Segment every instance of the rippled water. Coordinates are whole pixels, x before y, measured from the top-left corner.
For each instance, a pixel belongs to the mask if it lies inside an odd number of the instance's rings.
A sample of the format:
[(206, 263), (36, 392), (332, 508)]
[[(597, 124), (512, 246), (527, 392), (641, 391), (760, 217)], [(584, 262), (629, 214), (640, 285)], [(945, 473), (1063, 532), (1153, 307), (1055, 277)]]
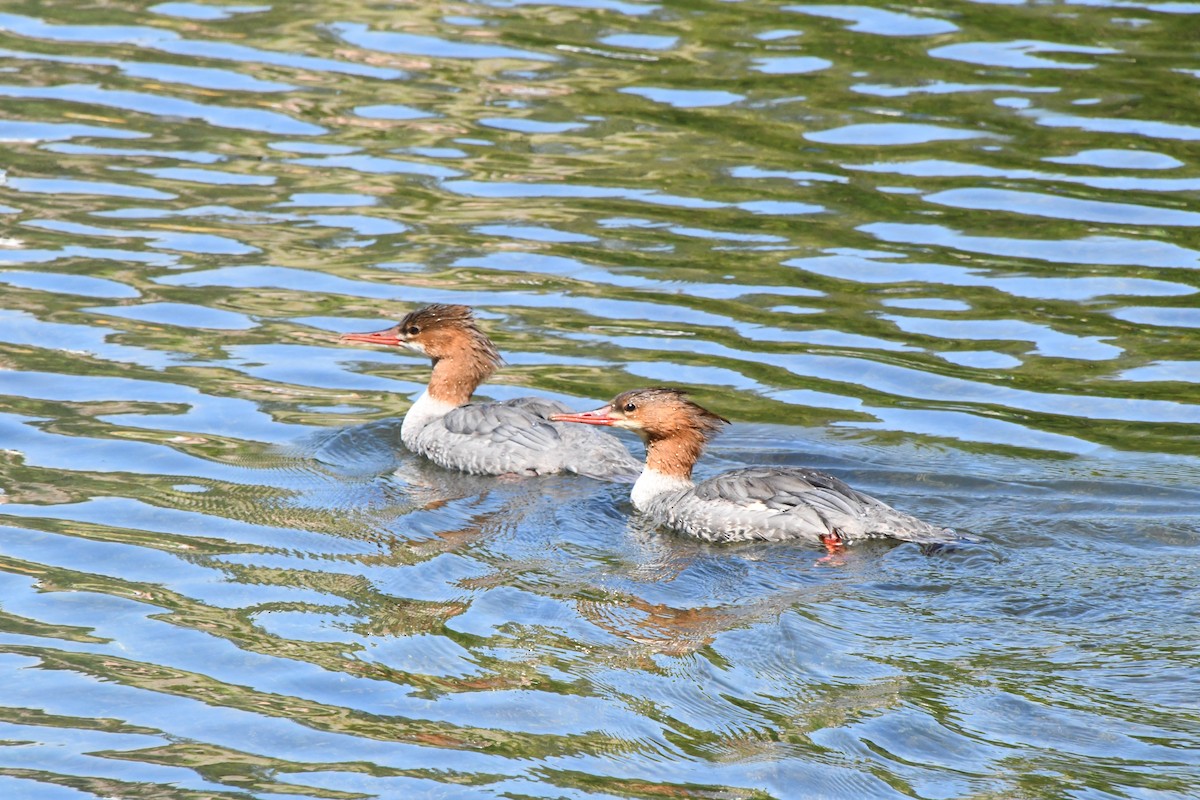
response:
[[(585, 0), (224, 5), (8, 1), (0, 9), (0, 285), (0, 681), (0, 794), (6, 797), (803, 798), (1179, 798), (1200, 796), (1200, 360), (1200, 57), (1200, 4), (1111, 0), (1034, 4), (950, 2), (905, 6)], [(473, 304), (509, 362), (483, 394), (556, 396), (581, 409), (639, 384), (678, 384), (734, 422), (699, 472), (764, 462), (822, 467), (914, 514), (980, 536), (982, 543), (943, 553), (871, 544), (832, 560), (799, 545), (704, 546), (649, 529), (633, 515), (623, 487), (568, 476), (523, 482), (461, 477), (416, 460), (398, 442), (399, 419), (429, 373), (419, 358), (335, 343), (430, 301)]]

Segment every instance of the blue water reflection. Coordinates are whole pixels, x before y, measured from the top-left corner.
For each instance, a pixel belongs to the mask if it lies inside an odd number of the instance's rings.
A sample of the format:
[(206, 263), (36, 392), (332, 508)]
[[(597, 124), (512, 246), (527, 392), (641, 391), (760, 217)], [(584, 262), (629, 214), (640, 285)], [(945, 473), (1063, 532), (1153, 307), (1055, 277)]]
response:
[[(1200, 534), (1198, 239), (1196, 62), (1186, 43), (1197, 4), (1087, 0), (1065, 4), (666, 4), (633, 0), (471, 0), (447, 4), (69, 3), (13, 6), (0, 13), (3, 170), (0, 184), (0, 576), (0, 793), (14, 797), (379, 797), (978, 798), (1183, 800), (1200, 784), (1196, 599)], [(505, 359), (479, 397), (547, 397), (584, 411), (633, 386), (675, 385), (732, 421), (696, 465), (697, 478), (754, 463), (814, 467), (972, 540), (946, 549), (875, 541), (837, 553), (777, 543), (712, 547), (655, 529), (632, 509), (627, 487), (568, 475), (535, 480), (467, 476), (433, 466), (401, 445), (401, 418), (428, 383), (431, 359), (412, 350), (339, 344), (340, 333), (379, 329), (432, 302), (469, 304)]]

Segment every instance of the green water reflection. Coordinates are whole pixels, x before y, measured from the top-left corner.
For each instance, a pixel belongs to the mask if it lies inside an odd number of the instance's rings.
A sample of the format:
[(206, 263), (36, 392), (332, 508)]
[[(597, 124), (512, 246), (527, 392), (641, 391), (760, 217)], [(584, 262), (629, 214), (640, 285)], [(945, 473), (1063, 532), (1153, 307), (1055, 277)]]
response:
[[(1195, 670), (1200, 344), (1195, 8), (1189, 4), (938, 4), (915, 7), (605, 0), (366, 4), (8, 3), (0, 12), (0, 513), (0, 667), (10, 691), (0, 708), (0, 792), (20, 797), (491, 797), (1188, 798), (1199, 784)], [(645, 529), (619, 487), (568, 478), (522, 483), (462, 478), (422, 463), (399, 446), (397, 421), (428, 376), (428, 363), (405, 355), (338, 347), (335, 339), (430, 302), (471, 303), (508, 361), (485, 395), (553, 394), (581, 408), (635, 385), (678, 384), (735, 422), (701, 470), (763, 462), (813, 465), (983, 541), (955, 553), (871, 545), (832, 562), (802, 548), (706, 547)]]

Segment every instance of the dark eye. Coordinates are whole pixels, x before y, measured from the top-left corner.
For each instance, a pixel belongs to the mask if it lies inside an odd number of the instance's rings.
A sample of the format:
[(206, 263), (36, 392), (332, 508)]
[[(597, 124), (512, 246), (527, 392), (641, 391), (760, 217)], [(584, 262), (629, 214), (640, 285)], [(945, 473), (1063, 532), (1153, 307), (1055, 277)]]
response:
[(624, 405), (623, 410), (626, 412), (631, 412), (636, 411), (637, 407), (633, 402), (629, 402)]
[(417, 325), (412, 325), (407, 328), (406, 333), (409, 335), (414, 336), (420, 333), (420, 329)]

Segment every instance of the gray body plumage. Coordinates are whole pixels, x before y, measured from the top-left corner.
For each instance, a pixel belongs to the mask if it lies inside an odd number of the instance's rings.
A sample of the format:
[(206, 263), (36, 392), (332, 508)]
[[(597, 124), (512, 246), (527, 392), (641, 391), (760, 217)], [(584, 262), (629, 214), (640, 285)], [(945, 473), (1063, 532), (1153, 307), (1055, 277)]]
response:
[(758, 467), (729, 471), (689, 488), (665, 492), (650, 499), (642, 510), (657, 521), (686, 534), (712, 542), (728, 542), (752, 540), (820, 542), (822, 536), (834, 535), (844, 542), (875, 538), (886, 538), (923, 543), (950, 542), (960, 538), (953, 530), (931, 525), (856, 490), (831, 475), (804, 468)]
[(548, 421), (549, 414), (571, 412), (567, 406), (557, 401), (528, 397), (493, 403), (472, 403), (457, 407), (410, 432), (404, 431), (404, 442), (412, 450), (447, 468), (480, 475), (539, 475), (568, 472), (601, 479), (632, 482), (641, 471), (641, 465), (617, 438), (609, 434), (575, 425)]

